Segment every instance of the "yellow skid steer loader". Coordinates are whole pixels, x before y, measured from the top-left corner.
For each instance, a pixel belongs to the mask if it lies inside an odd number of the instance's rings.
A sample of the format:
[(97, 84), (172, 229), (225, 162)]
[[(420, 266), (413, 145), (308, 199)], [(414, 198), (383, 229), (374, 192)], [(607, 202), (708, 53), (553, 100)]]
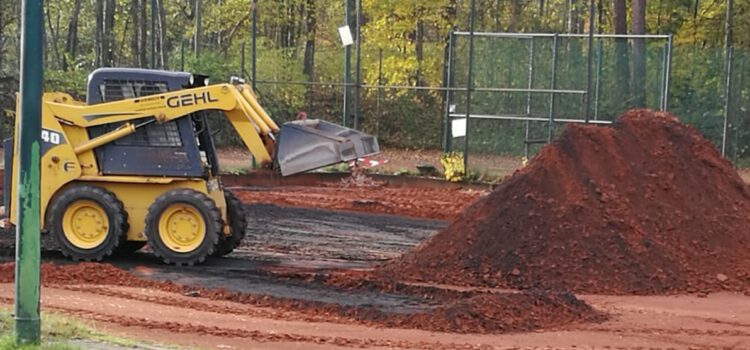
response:
[[(208, 85), (207, 77), (189, 73), (152, 70), (107, 68), (95, 71), (89, 77), (86, 103), (78, 102), (66, 93), (45, 93), (42, 104), (41, 165), (41, 221), (44, 232), (50, 234), (63, 254), (75, 260), (99, 260), (116, 253), (128, 254), (147, 244), (166, 264), (187, 265), (200, 263), (212, 256), (224, 256), (239, 246), (245, 234), (247, 224), (240, 202), (221, 185), (215, 147), (208, 121), (209, 115), (223, 114), (236, 131), (243, 143), (261, 165), (277, 169), (284, 176), (358, 158), (379, 152), (377, 140), (373, 136), (320, 120), (311, 120), (288, 122), (279, 127), (260, 105), (251, 87), (236, 79), (227, 84)], [(6, 168), (4, 205), (10, 224), (16, 224), (15, 204), (18, 194), (18, 169), (13, 165), (17, 149), (12, 138), (4, 142)]]

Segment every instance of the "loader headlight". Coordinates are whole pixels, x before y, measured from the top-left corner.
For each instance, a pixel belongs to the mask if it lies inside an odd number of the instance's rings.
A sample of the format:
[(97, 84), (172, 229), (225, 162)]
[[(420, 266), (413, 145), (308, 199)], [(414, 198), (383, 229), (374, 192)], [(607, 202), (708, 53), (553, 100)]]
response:
[(212, 179), (208, 181), (207, 182), (207, 189), (209, 193), (216, 191), (219, 189), (219, 183), (217, 179)]

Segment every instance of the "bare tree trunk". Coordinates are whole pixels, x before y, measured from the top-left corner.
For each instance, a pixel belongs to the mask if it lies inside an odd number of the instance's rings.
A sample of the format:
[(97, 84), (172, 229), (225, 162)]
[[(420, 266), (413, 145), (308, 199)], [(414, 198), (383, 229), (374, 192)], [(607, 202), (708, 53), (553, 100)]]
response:
[(306, 0), (306, 19), (305, 24), (307, 33), (306, 38), (304, 57), (304, 74), (308, 75), (309, 79), (314, 79), (314, 66), (315, 44), (316, 43), (315, 39), (317, 31), (317, 8), (314, 0)]
[(545, 0), (539, 0), (539, 14), (540, 20), (543, 19), (543, 18), (545, 14)]
[(194, 7), (195, 30), (194, 45), (194, 54), (196, 58), (199, 57), (201, 48), (202, 38), (201, 40), (202, 34), (202, 0), (195, 0)]
[(115, 37), (114, 22), (116, 7), (116, 0), (105, 0), (103, 11), (104, 16), (103, 49), (103, 64), (108, 67), (114, 65)]
[(61, 56), (59, 49), (59, 21), (60, 15), (58, 11), (57, 17), (57, 21), (58, 25), (56, 26), (53, 24), (52, 17), (49, 6), (49, 2), (45, 2), (45, 15), (49, 32), (49, 35), (51, 39), (52, 52), (54, 53), (55, 59), (55, 65), (58, 69), (64, 67), (62, 55)]
[[(502, 0), (497, 0), (496, 3), (495, 7), (493, 11), (494, 12), (493, 19), (493, 28), (495, 32), (499, 32), (503, 29), (501, 29), (501, 25), (502, 21), (501, 21), (503, 9), (504, 9), (504, 1)], [(455, 9), (455, 7), (452, 8)], [(455, 22), (450, 22), (453, 23)]]
[(104, 0), (96, 0), (94, 4), (95, 6), (95, 61), (95, 67), (101, 67), (103, 63), (103, 59), (104, 35), (103, 36), (104, 29), (103, 16)]
[[(127, 39), (130, 33), (133, 33), (134, 31), (130, 29), (131, 21), (134, 21), (134, 19), (128, 16), (125, 21), (122, 33), (122, 38), (119, 44), (115, 43), (115, 49), (114, 47), (115, 56), (114, 54), (115, 59), (114, 60), (117, 66), (121, 66), (122, 62), (126, 55), (124, 53)], [(132, 35), (129, 36), (132, 37)]]
[(516, 31), (522, 19), (523, 10), (526, 4), (522, 1), (511, 1), (511, 16), (508, 22), (508, 31), (511, 32)]
[(166, 58), (166, 52), (168, 52), (170, 48), (167, 42), (166, 14), (166, 12), (164, 5), (164, 0), (158, 0), (159, 27), (160, 31), (159, 36), (159, 57), (162, 69), (168, 69), (168, 61)]
[(290, 3), (288, 6), (288, 18), (286, 21), (286, 47), (293, 48), (296, 46), (296, 37), (295, 35), (296, 31), (295, 27), (296, 21), (296, 14), (295, 7)]
[(148, 66), (148, 49), (148, 21), (146, 3), (147, 0), (131, 0), (131, 16), (133, 19), (134, 30), (131, 39), (131, 46), (133, 65), (139, 67), (143, 68)]
[[(417, 62), (417, 69), (416, 73), (415, 86), (423, 86), (423, 78), (422, 65), (424, 58), (424, 22), (421, 20), (421, 14), (416, 24), (415, 41), (415, 51)], [(419, 11), (421, 12), (421, 8)]]
[[(646, 93), (645, 89), (646, 75), (646, 43), (644, 39), (633, 39), (633, 76), (632, 83), (634, 98), (634, 105), (637, 107), (645, 107), (646, 103)], [(646, 34), (646, 25), (645, 21), (646, 7), (646, 0), (633, 0), (632, 5), (632, 33), (638, 35)]]
[(139, 42), (140, 38), (141, 22), (140, 14), (139, 1), (137, 0), (131, 0), (130, 15), (133, 21), (134, 25), (134, 29), (133, 34), (131, 37), (130, 46), (131, 56), (133, 66), (142, 67), (140, 63)]
[[(0, 77), (3, 77), (4, 67), (5, 48), (5, 44), (7, 40), (4, 34), (5, 33), (4, 29), (6, 24), (4, 11), (6, 7), (0, 6)], [(0, 113), (0, 117), (4, 117), (1, 111)]]
[(140, 14), (138, 24), (139, 30), (138, 53), (139, 67), (148, 67), (149, 63), (148, 56), (148, 21), (146, 1), (149, 0), (139, 0), (139, 8)]
[[(627, 100), (630, 96), (630, 76), (628, 46), (628, 40), (619, 38), (615, 40), (615, 52), (616, 72), (618, 91), (627, 98), (621, 99), (623, 104), (622, 109), (627, 108), (628, 104)], [(627, 10), (626, 0), (614, 0), (614, 14), (615, 34), (627, 34), (628, 23), (627, 20), (628, 15)]]
[(71, 63), (75, 65), (78, 43), (78, 17), (80, 16), (81, 6), (81, 0), (75, 0), (74, 6), (71, 14), (71, 18), (68, 27), (67, 37), (65, 49), (65, 56), (63, 60), (63, 70), (67, 71), (69, 67), (68, 59), (70, 59)]
[(700, 2), (699, 0), (695, 0), (695, 2), (693, 10), (693, 18), (692, 22), (693, 26), (692, 25), (693, 33), (693, 40), (694, 46), (698, 42), (697, 38), (698, 28), (698, 21), (697, 19), (700, 6)]
[(568, 7), (569, 12), (567, 18), (568, 22), (567, 23), (567, 33), (575, 33), (577, 28), (578, 18), (578, 11), (577, 0), (569, 0)]

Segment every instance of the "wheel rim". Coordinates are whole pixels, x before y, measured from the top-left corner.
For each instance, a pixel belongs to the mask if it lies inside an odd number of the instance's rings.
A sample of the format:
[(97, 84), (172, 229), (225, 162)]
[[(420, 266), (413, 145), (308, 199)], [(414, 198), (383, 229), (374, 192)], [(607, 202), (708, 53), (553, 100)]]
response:
[(159, 235), (163, 243), (170, 249), (179, 253), (188, 253), (193, 251), (201, 245), (206, 235), (206, 225), (203, 216), (198, 209), (190, 205), (182, 204), (173, 204), (165, 209), (159, 219)]
[(106, 239), (109, 232), (110, 222), (105, 210), (96, 202), (88, 200), (79, 200), (67, 207), (63, 217), (63, 231), (66, 238), (71, 244), (80, 249), (93, 249), (101, 245)]

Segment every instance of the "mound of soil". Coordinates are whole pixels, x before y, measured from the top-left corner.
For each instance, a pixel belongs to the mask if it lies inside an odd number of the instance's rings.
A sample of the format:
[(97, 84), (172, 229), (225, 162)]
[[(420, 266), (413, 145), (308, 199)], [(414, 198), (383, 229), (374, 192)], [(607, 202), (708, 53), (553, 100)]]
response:
[(683, 124), (670, 114), (643, 110), (627, 112), (611, 127), (570, 125), (557, 140), (543, 149), (534, 160), (487, 196), (474, 203), (447, 228), (414, 251), (380, 269), (379, 273), (404, 279), (467, 285), (549, 289), (591, 293), (622, 294), (654, 294), (746, 289), (750, 284), (750, 192), (735, 170), (695, 128)]
[(406, 314), (375, 313), (365, 314), (364, 318), (389, 327), (412, 328), (441, 332), (474, 333), (499, 333), (532, 331), (560, 327), (583, 322), (600, 322), (606, 319), (605, 315), (595, 311), (592, 307), (569, 293), (552, 293), (535, 291), (526, 293), (505, 293), (499, 294), (483, 293), (465, 298), (457, 298), (447, 304), (424, 313)]

